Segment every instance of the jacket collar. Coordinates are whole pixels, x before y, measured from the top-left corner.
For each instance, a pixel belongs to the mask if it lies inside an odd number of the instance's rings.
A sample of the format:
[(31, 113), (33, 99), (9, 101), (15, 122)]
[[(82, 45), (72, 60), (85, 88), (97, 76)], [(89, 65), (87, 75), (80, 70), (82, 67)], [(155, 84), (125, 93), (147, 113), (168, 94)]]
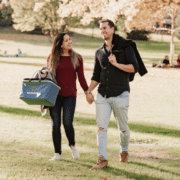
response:
[(113, 46), (113, 50), (118, 49), (122, 49), (128, 46), (132, 45), (133, 41), (128, 39), (124, 39), (124, 38), (114, 33), (113, 36), (112, 44)]

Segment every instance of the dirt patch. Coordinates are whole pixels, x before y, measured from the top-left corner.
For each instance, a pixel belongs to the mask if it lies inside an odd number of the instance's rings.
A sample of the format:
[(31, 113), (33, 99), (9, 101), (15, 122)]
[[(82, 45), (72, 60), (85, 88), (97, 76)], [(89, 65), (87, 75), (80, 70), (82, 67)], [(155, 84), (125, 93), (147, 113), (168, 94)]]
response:
[[(133, 151), (131, 152), (131, 156), (133, 156), (138, 159), (147, 160), (149, 159), (153, 160), (151, 159), (158, 160), (167, 160), (180, 161), (180, 158), (169, 154), (164, 151), (156, 150), (156, 148), (158, 145), (158, 143), (154, 143), (156, 144), (144, 144), (140, 145), (140, 147), (138, 151), (138, 152)], [(152, 146), (152, 148), (147, 148), (150, 146)], [(137, 147), (137, 144), (136, 145)]]

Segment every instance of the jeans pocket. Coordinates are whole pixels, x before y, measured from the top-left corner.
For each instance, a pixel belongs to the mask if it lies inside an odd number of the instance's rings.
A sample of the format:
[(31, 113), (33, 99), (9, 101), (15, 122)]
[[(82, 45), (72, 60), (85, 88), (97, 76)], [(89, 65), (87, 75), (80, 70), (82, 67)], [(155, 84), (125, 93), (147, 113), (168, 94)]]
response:
[(124, 92), (120, 95), (116, 97), (115, 96), (115, 101), (114, 102), (117, 106), (124, 107), (129, 106), (129, 93), (130, 92), (126, 91)]
[(99, 92), (96, 97), (95, 102), (97, 104), (103, 103), (103, 97)]

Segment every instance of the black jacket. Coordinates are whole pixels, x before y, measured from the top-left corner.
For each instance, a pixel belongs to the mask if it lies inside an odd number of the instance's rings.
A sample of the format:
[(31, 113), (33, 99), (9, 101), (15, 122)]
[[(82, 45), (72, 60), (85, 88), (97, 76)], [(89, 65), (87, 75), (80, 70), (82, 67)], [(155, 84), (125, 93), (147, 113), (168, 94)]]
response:
[[(135, 55), (139, 65), (138, 73), (142, 76), (146, 74), (147, 72), (147, 70), (141, 58), (136, 46), (135, 42), (133, 42), (133, 41), (129, 39), (125, 39), (121, 37), (118, 35), (114, 34), (113, 37), (112, 45), (113, 43), (112, 54), (113, 52), (113, 55), (116, 50), (120, 50), (124, 49), (129, 46), (131, 46), (133, 49), (135, 53)], [(134, 78), (134, 76), (136, 72), (135, 73), (131, 73), (129, 77), (129, 81), (132, 81)]]
[[(95, 63), (93, 75), (92, 80), (94, 80), (100, 83), (99, 85), (98, 92), (103, 96), (110, 97), (114, 97), (119, 95), (125, 91), (130, 91), (129, 82), (129, 81), (133, 80), (134, 76), (135, 73), (130, 74), (117, 68), (111, 64), (108, 60), (108, 56), (103, 45), (103, 46), (99, 48), (96, 52), (95, 57)], [(136, 47), (135, 43), (130, 40), (127, 40), (115, 34), (113, 35), (112, 48), (112, 53), (115, 54), (118, 63), (125, 64), (131, 64), (134, 66), (135, 72), (138, 72), (142, 75), (146, 73), (147, 71), (141, 59)], [(140, 66), (141, 70), (139, 68)]]

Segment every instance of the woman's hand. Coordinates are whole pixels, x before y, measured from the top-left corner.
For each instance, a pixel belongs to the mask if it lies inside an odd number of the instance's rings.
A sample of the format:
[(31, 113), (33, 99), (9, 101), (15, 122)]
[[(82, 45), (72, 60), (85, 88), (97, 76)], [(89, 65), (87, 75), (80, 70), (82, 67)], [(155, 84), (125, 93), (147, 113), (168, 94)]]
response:
[(45, 78), (47, 75), (47, 71), (42, 71), (41, 74), (40, 74), (42, 78)]
[(91, 94), (86, 94), (86, 99), (89, 104), (92, 104), (94, 101), (94, 96)]

